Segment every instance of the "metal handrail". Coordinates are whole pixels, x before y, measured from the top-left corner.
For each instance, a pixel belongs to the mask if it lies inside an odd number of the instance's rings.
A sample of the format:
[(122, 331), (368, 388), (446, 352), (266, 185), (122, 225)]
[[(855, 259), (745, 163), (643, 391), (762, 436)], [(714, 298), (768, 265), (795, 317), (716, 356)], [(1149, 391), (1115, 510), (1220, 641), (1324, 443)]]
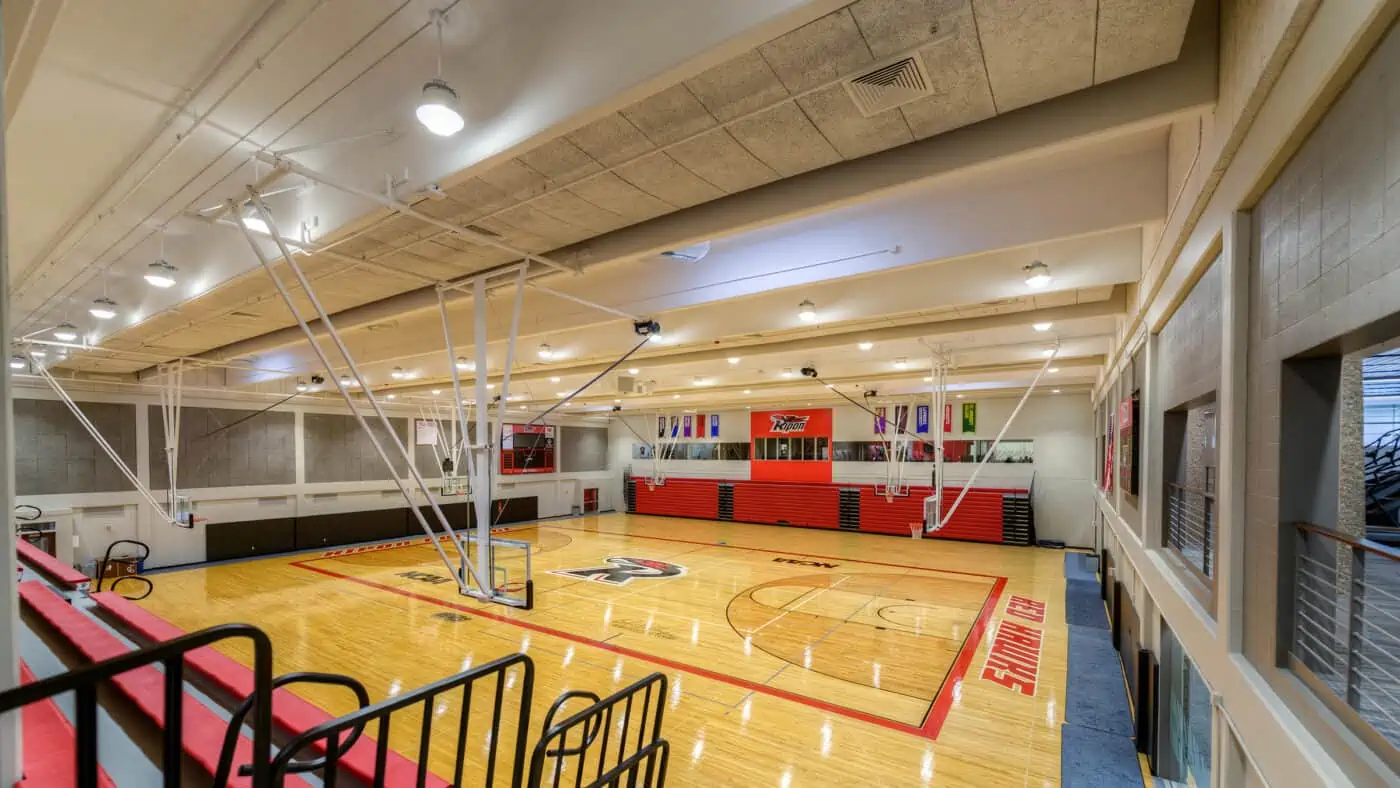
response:
[[(360, 708), (368, 706), (370, 702), (367, 691), (361, 682), (346, 675), (309, 672), (295, 672), (276, 677), (271, 684), (273, 690), (295, 683), (312, 683), (344, 687), (350, 690), (355, 696)], [(254, 702), (254, 696), (250, 695), (242, 701), (232, 714), (219, 761), (215, 771), (213, 786), (225, 786), (232, 769), (236, 740), (244, 721)], [(325, 756), (302, 762), (294, 762), (287, 768), (287, 773), (303, 773), (322, 768), (325, 764)], [(347, 750), (353, 747), (363, 732), (363, 725), (351, 729), (350, 734), (339, 745), (340, 749)], [(250, 765), (242, 765), (239, 771), (240, 776), (248, 776)]]
[(325, 753), (322, 763), (322, 779), (327, 786), (336, 784), (340, 758), (353, 742), (353, 737), (342, 740), (340, 734), (348, 730), (361, 730), (372, 721), (377, 721), (375, 783), (382, 786), (385, 772), (390, 719), (395, 712), (414, 706), (423, 706), (417, 765), (416, 786), (425, 786), (434, 714), (432, 704), (438, 696), (461, 687), (463, 695), (457, 733), (453, 785), (462, 785), (472, 692), (477, 680), (496, 675), (484, 786), (493, 786), (507, 670), (517, 665), (524, 666), (510, 785), (518, 788), (523, 770), (533, 690), (534, 668), (532, 660), (526, 654), (513, 654), (360, 709), (305, 731), (283, 746), (271, 765), (272, 785), (278, 786), (297, 767), (292, 758), (309, 747), (321, 742)]
[[(570, 694), (560, 698), (551, 709), (546, 721), (548, 728), (533, 749), (527, 786), (535, 788), (543, 784), (547, 762), (553, 761), (555, 786), (563, 773), (566, 759), (577, 758), (575, 788), (585, 785), (589, 788), (616, 785), (623, 774), (628, 775), (627, 786), (664, 786), (669, 747), (661, 735), (668, 681), (662, 673), (653, 673), (553, 725), (548, 724)], [(583, 782), (589, 753), (600, 738), (594, 777), (587, 784)], [(622, 706), (615, 747), (609, 747), (614, 725), (614, 712), (618, 706)], [(640, 696), (640, 721), (635, 730), (635, 737), (631, 736), (635, 702)], [(581, 743), (570, 748), (568, 741), (569, 734), (581, 726)], [(645, 763), (645, 778), (638, 782), (638, 772)], [(634, 737), (635, 748), (629, 755), (628, 744)]]
[(1207, 498), (1213, 499), (1217, 496), (1214, 491), (1207, 489), (1193, 487), (1173, 482), (1166, 482), (1166, 486), (1189, 493), (1200, 495)]
[(164, 670), (164, 707), (161, 767), (168, 785), (179, 785), (183, 758), (184, 656), (187, 652), (229, 639), (246, 638), (254, 644), (254, 686), (252, 709), (253, 746), (249, 774), (254, 788), (271, 787), (272, 665), (271, 644), (266, 634), (254, 626), (245, 624), (225, 624), (212, 627), (0, 693), (0, 714), (71, 691), (75, 693), (75, 775), (77, 788), (95, 788), (98, 784), (98, 688), (101, 683), (121, 674), (160, 662)]

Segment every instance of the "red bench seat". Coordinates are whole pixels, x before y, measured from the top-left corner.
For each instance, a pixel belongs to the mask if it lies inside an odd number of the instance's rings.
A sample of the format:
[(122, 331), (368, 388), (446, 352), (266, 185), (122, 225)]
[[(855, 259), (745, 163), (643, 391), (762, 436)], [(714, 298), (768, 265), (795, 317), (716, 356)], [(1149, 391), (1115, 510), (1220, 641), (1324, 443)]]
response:
[(65, 564), (36, 546), (23, 539), (16, 539), (18, 555), (20, 561), (53, 584), (70, 591), (86, 590), (89, 586), (90, 580), (84, 573)]
[[(20, 598), (25, 607), (40, 617), (56, 630), (90, 662), (99, 662), (129, 653), (130, 649), (93, 619), (74, 607), (37, 581), (28, 581), (19, 585)], [(212, 775), (216, 771), (228, 723), (197, 699), (187, 694), (183, 698), (183, 729), (182, 743), (187, 757)], [(146, 666), (117, 675), (110, 682), (147, 717), (158, 726), (164, 725), (164, 676), (155, 666)], [(252, 742), (247, 736), (240, 736), (235, 747), (235, 773), (228, 782), (233, 786), (251, 786), (250, 778), (237, 776), (237, 766), (251, 762)], [(305, 781), (295, 776), (288, 776), (286, 785), (307, 786)]]
[[(66, 788), (77, 785), (75, 770), (76, 755), (75, 732), (72, 725), (53, 700), (49, 698), (26, 706), (20, 711), (23, 735), (24, 769), (22, 778), (15, 784), (15, 788)], [(29, 684), (35, 682), (35, 677), (26, 664), (20, 661), (21, 684)], [(114, 784), (103, 769), (98, 769), (98, 788), (114, 788)]]
[[(140, 640), (150, 643), (166, 641), (187, 634), (180, 628), (113, 592), (100, 592), (90, 597), (104, 613), (116, 619), (119, 625)], [(186, 654), (186, 663), (190, 670), (230, 697), (242, 699), (253, 693), (253, 673), (249, 668), (211, 647), (204, 647)], [(274, 693), (273, 714), (275, 727), (290, 737), (334, 719), (320, 708), (285, 689), (276, 689)], [(376, 743), (365, 733), (349, 751), (341, 755), (340, 767), (366, 784), (373, 783)], [(385, 762), (385, 786), (416, 785), (417, 764), (390, 749)], [(449, 782), (430, 773), (425, 784), (434, 788), (450, 786)], [(318, 753), (325, 749), (318, 745)]]

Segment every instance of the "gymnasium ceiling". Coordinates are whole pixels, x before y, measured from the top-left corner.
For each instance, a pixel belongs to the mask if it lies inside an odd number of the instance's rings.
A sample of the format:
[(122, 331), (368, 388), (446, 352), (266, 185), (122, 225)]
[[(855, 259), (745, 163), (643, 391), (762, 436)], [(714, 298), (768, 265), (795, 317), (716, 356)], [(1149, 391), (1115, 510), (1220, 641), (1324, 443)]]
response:
[[(832, 396), (818, 385), (783, 375), (814, 364), (832, 384), (899, 394), (924, 390), (933, 347), (952, 352), (955, 388), (1024, 389), (1058, 341), (1053, 385), (1074, 391), (1093, 382), (1152, 234), (1168, 212), (1167, 129), (1208, 110), (1215, 93), (1211, 21), (1189, 0), (825, 0), (612, 0), (608, 2), (477, 0), (185, 0), (68, 0), (54, 18), (33, 18), (6, 81), (12, 332), (21, 337), (71, 319), (100, 350), (78, 351), (55, 365), (56, 375), (150, 381), (155, 363), (183, 356), (221, 361), (194, 385), (250, 393), (284, 393), (321, 368), (239, 229), (219, 209), (262, 183), (281, 235), (299, 240), (299, 262), (375, 390), (409, 400), (443, 390), (449, 369), (433, 285), (537, 255), (571, 271), (531, 264), (539, 285), (663, 323), (664, 334), (627, 361), (648, 394), (619, 396), (609, 375), (575, 407), (699, 407)], [(540, 408), (581, 385), (638, 342), (629, 320), (529, 287), (525, 291), (512, 387), (519, 407)], [(468, 127), (448, 139), (430, 136), (412, 117), (418, 91), (436, 68), (431, 10), (445, 7), (443, 76), (459, 93)], [(861, 112), (842, 81), (908, 55), (927, 83), (923, 96), (884, 111)], [(391, 194), (419, 214), (409, 216), (269, 164), (277, 154), (356, 188)], [(487, 298), (492, 380), (502, 370), (513, 291), (504, 287)], [(457, 293), (450, 302), (454, 344), (469, 356), (474, 299)], [(159, 291), (141, 278), (157, 257), (178, 266), (177, 286)], [(1020, 269), (1035, 259), (1051, 265), (1052, 286), (1031, 292)], [(98, 323), (86, 308), (104, 294), (119, 303), (117, 319)], [(711, 250), (695, 263), (659, 253), (708, 240)], [(815, 304), (816, 322), (798, 319), (802, 300)]]

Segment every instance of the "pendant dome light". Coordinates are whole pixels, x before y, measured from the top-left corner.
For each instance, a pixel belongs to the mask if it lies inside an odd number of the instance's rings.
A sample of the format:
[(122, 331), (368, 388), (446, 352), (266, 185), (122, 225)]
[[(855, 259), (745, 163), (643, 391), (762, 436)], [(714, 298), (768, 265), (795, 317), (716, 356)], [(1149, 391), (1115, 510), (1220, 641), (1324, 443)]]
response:
[(162, 227), (159, 236), (159, 249), (157, 259), (147, 266), (147, 270), (144, 276), (145, 281), (152, 286), (163, 289), (169, 288), (176, 284), (174, 276), (178, 269), (165, 260), (164, 249), (165, 232)]
[(75, 325), (65, 320), (52, 330), (54, 338), (62, 342), (72, 342), (77, 339), (78, 333)]
[(458, 108), (458, 96), (442, 77), (442, 28), (444, 20), (441, 10), (433, 12), (432, 21), (436, 29), (437, 41), (437, 76), (424, 85), (416, 113), (418, 120), (427, 130), (436, 135), (446, 137), (454, 135), (464, 128), (464, 120)]

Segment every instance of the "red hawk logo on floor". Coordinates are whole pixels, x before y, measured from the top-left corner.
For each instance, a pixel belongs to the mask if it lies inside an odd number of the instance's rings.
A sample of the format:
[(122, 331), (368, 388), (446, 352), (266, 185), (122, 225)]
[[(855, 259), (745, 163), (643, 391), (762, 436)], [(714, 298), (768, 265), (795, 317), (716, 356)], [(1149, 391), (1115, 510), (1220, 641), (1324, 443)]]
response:
[(773, 414), (770, 416), (771, 422), (771, 431), (777, 433), (797, 433), (804, 432), (810, 417), (806, 415), (786, 414)]
[(625, 585), (635, 579), (660, 579), (684, 575), (687, 570), (683, 566), (652, 559), (625, 557), (606, 557), (605, 561), (608, 565), (577, 569), (549, 570), (550, 574), (571, 577), (618, 586)]

